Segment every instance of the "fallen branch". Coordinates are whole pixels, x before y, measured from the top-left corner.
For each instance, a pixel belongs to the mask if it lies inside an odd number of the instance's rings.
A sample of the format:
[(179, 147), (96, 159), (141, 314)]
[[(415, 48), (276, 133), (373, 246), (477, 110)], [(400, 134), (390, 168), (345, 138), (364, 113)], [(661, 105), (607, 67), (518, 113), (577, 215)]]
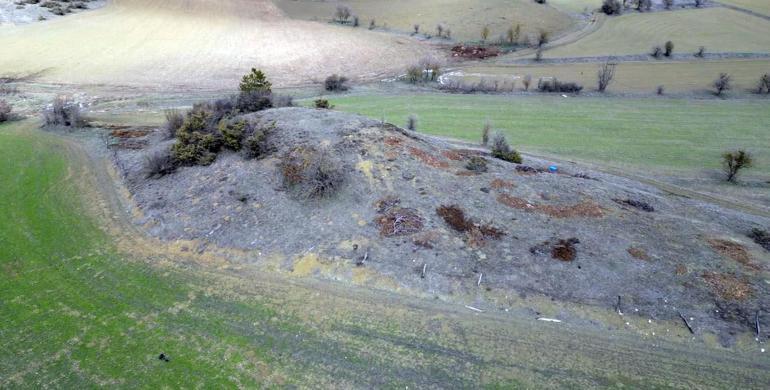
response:
[(694, 331), (693, 329), (686, 318), (682, 313), (678, 311), (678, 314), (683, 321), (686, 326), (692, 335), (693, 333), (694, 335)]
[(482, 310), (471, 306), (465, 305), (465, 309), (466, 308), (473, 311), (480, 312), (480, 313), (485, 312)]
[(548, 322), (561, 323), (562, 321), (557, 319), (542, 317), (540, 317), (536, 320)]
[(483, 275), (483, 274), (482, 272), (479, 276), (478, 282), (477, 283), (477, 287), (479, 287), (481, 283)]
[(760, 312), (758, 309), (755, 316), (756, 335), (759, 337), (761, 333), (759, 317)]
[(358, 266), (363, 266), (366, 260), (368, 259), (369, 251), (367, 250), (364, 255), (356, 264)]
[(427, 264), (424, 264), (422, 270), (421, 274), (421, 278), (424, 279), (426, 275)]

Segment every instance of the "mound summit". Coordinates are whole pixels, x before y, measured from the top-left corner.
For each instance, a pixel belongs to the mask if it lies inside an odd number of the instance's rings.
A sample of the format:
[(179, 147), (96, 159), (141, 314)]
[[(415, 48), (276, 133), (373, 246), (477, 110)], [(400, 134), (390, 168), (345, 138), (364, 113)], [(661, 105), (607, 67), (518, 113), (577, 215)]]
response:
[[(153, 237), (183, 243), (192, 251), (228, 250), (234, 262), (301, 275), (311, 275), (445, 297), (473, 297), (490, 308), (510, 295), (535, 295), (563, 301), (612, 308), (633, 310), (656, 319), (677, 319), (680, 313), (694, 318), (698, 328), (718, 332), (727, 339), (732, 332), (752, 328), (755, 312), (768, 303), (768, 253), (746, 236), (754, 228), (768, 226), (770, 221), (673, 195), (627, 179), (582, 169), (578, 165), (560, 166), (559, 173), (548, 173), (546, 162), (527, 158), (524, 166), (493, 159), (483, 147), (456, 144), (409, 131), (368, 118), (325, 110), (278, 108), (240, 117), (255, 126), (271, 125), (267, 136), (270, 152), (262, 159), (246, 159), (237, 153), (223, 154), (210, 166), (185, 167), (158, 179), (147, 179), (142, 171), (142, 160), (151, 148), (168, 146), (158, 132), (143, 136), (149, 146), (142, 149), (117, 147), (116, 159), (140, 216), (135, 219)], [(328, 152), (344, 175), (336, 192), (327, 197), (308, 199), (287, 188), (281, 171), (286, 156), (294, 151), (319, 148)]]

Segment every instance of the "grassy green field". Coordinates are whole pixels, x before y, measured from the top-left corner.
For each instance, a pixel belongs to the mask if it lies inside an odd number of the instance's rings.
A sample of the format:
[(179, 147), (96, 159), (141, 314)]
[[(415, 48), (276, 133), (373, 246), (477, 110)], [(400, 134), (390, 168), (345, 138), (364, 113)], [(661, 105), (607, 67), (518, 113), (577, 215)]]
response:
[(770, 52), (770, 21), (733, 10), (722, 8), (707, 8), (679, 11), (647, 13), (631, 12), (618, 17), (612, 17), (603, 24), (599, 30), (573, 43), (548, 50), (544, 53), (546, 57), (575, 57), (649, 53), (653, 46), (663, 46), (668, 39), (673, 42), (677, 53), (694, 53), (702, 45), (710, 52), (753, 52), (766, 53)]
[[(770, 72), (770, 60), (721, 60), (715, 61), (681, 62), (622, 62), (618, 64), (615, 79), (608, 89), (610, 92), (654, 94), (658, 85), (663, 85), (666, 91), (672, 93), (705, 93), (711, 89), (711, 85), (720, 73), (725, 72), (731, 75), (734, 87), (730, 94), (741, 94), (752, 93), (761, 75)], [(596, 89), (597, 72), (599, 65), (595, 63), (575, 63), (571, 64), (496, 65), (480, 65), (462, 68), (463, 73), (473, 76), (463, 77), (468, 82), (476, 82), (481, 78), (511, 82), (512, 78), (517, 77), (517, 88), (522, 89), (521, 77), (531, 75), (535, 81), (540, 77), (556, 77), (562, 80), (576, 81), (582, 84), (589, 90)]]
[(504, 132), (512, 144), (525, 151), (551, 154), (619, 166), (662, 169), (668, 171), (690, 171), (718, 167), (721, 151), (734, 148), (746, 148), (756, 155), (756, 173), (767, 175), (770, 162), (770, 133), (766, 130), (770, 117), (770, 101), (649, 99), (565, 98), (558, 95), (522, 97), (420, 94), (412, 96), (350, 96), (330, 99), (338, 109), (362, 114), (401, 125), (412, 112), (419, 116), (419, 131), (427, 133), (475, 141), (479, 140), (483, 124), (488, 118), (495, 128)]
[(331, 20), (338, 4), (348, 5), (354, 14), (359, 16), (363, 27), (367, 26), (373, 17), (378, 25), (405, 32), (412, 32), (413, 24), (420, 24), (422, 32), (435, 35), (437, 24), (443, 24), (452, 31), (452, 37), (458, 40), (478, 41), (483, 27), (487, 24), (491, 31), (490, 38), (495, 39), (502, 34), (512, 25), (521, 24), (523, 32), (536, 32), (541, 29), (554, 33), (570, 28), (572, 22), (566, 14), (548, 6), (536, 4), (530, 0), (404, 0), (354, 0), (329, 2), (309, 0), (276, 0), (276, 4), (291, 17), (300, 19), (326, 21)]
[(770, 16), (770, 2), (763, 0), (718, 0), (718, 2), (726, 4), (733, 5), (747, 9), (764, 15)]

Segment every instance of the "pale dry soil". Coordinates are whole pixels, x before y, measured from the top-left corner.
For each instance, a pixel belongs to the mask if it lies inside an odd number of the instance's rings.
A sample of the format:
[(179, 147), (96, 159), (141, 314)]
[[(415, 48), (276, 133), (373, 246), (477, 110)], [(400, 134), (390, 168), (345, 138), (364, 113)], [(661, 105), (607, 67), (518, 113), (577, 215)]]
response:
[(250, 1), (236, 0), (216, 2), (202, 0), (188, 1), (116, 0), (104, 8), (47, 22), (20, 26), (0, 26), (0, 44), (4, 49), (0, 62), (0, 74), (43, 72), (40, 81), (69, 84), (102, 84), (159, 89), (234, 89), (243, 74), (253, 67), (262, 68), (276, 86), (315, 83), (334, 73), (341, 73), (353, 78), (376, 78), (381, 75), (397, 72), (431, 52), (430, 48), (408, 38), (391, 36), (386, 34), (287, 19), (269, 0)]

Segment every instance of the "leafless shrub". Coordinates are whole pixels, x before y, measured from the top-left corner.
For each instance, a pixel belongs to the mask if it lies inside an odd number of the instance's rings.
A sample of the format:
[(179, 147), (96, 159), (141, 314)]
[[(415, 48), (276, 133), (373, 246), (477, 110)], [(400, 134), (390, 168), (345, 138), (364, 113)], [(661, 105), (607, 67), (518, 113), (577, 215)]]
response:
[(538, 48), (535, 54), (534, 60), (537, 62), (543, 61), (542, 60), (543, 52), (541, 48)]
[(340, 76), (336, 74), (330, 75), (332, 76), (327, 77), (324, 83), (324, 87), (326, 91), (339, 92), (346, 91), (350, 88), (346, 85), (348, 78), (344, 76)]
[(532, 76), (528, 74), (523, 77), (522, 81), (524, 88), (525, 91), (528, 91), (530, 87), (532, 79)]
[(696, 57), (702, 58), (705, 56), (705, 52), (706, 48), (704, 46), (700, 46), (698, 50), (694, 55)]
[(662, 85), (658, 85), (656, 89), (656, 94), (659, 95), (664, 95), (665, 91), (665, 87)]
[(614, 78), (617, 64), (613, 63), (608, 59), (605, 63), (601, 65), (598, 71), (598, 92), (605, 92), (606, 89), (610, 84)]
[(418, 118), (416, 114), (410, 114), (407, 120), (407, 126), (406, 124), (407, 129), (412, 131), (416, 131), (417, 129)]
[(167, 138), (175, 138), (177, 130), (181, 128), (184, 122), (184, 116), (180, 110), (174, 109), (170, 109), (165, 111), (164, 112), (166, 122), (163, 129)]
[(352, 14), (352, 12), (350, 8), (346, 6), (342, 5), (338, 5), (336, 8), (334, 16), (335, 19), (338, 23), (343, 24), (347, 23), (350, 18)]
[(167, 148), (156, 150), (150, 152), (144, 156), (144, 172), (146, 178), (158, 178), (174, 172), (177, 166), (171, 151)]
[(660, 46), (654, 46), (652, 50), (650, 55), (655, 58), (658, 59), (662, 57), (664, 51), (663, 50)]
[(487, 171), (487, 160), (480, 156), (473, 156), (467, 161), (465, 168), (470, 171), (481, 173)]
[(308, 200), (330, 197), (338, 191), (344, 183), (345, 176), (342, 162), (328, 149), (318, 149), (306, 147), (297, 147), (283, 156), (280, 165), (284, 187), (293, 190), (297, 197)]
[(731, 81), (731, 76), (726, 73), (721, 73), (718, 77), (713, 83), (712, 85), (714, 89), (717, 96), (721, 96), (724, 92), (729, 90), (732, 88)]
[(87, 124), (86, 120), (82, 117), (79, 104), (70, 97), (68, 96), (60, 95), (55, 98), (51, 106), (44, 110), (43, 115), (45, 124), (51, 126), (82, 127), (86, 126)]
[(674, 0), (663, 0), (663, 4), (665, 9), (669, 10), (674, 4)]

